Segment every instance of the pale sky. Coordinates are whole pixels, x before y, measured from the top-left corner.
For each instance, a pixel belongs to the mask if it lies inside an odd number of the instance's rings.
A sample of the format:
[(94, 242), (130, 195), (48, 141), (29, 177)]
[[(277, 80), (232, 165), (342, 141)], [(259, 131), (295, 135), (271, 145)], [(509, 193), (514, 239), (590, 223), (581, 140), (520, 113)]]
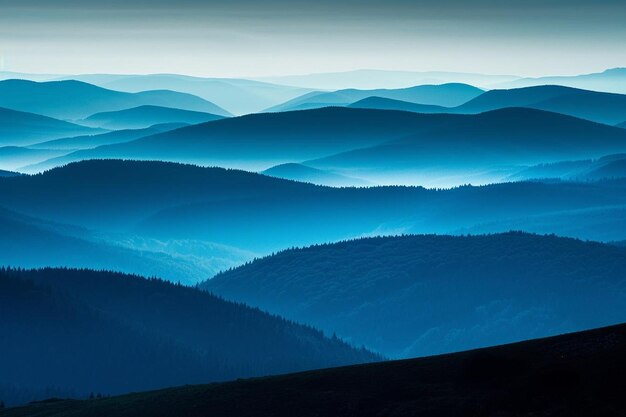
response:
[(22, 72), (75, 74), (80, 73), (177, 73), (205, 76), (263, 76), (351, 70), (361, 68), (424, 71), (435, 70), (530, 76), (575, 74), (600, 71), (610, 67), (626, 66), (626, 7), (623, 1), (539, 1), (389, 0), (385, 1), (325, 0), (314, 1), (284, 0), (252, 1), (148, 0), (0, 0), (0, 70)]

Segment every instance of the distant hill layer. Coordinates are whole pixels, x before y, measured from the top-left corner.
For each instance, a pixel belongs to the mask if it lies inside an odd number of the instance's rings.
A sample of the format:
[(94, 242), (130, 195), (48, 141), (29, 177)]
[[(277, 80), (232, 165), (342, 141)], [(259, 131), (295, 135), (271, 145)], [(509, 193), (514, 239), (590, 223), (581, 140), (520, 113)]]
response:
[(278, 165), (261, 172), (262, 174), (274, 177), (329, 186), (346, 186), (365, 185), (368, 183), (356, 178), (352, 178), (330, 172), (309, 167), (305, 165), (293, 163)]
[(147, 128), (154, 125), (169, 123), (176, 123), (195, 124), (222, 119), (225, 117), (207, 113), (164, 107), (146, 105), (128, 109), (110, 112), (97, 113), (88, 117), (82, 121), (85, 125), (97, 127), (113, 130)]
[(622, 121), (626, 118), (626, 95), (622, 94), (606, 93), (584, 90), (567, 87), (548, 85), (507, 90), (491, 90), (454, 109), (458, 113), (478, 113), (506, 107), (526, 107), (559, 113), (607, 124), (613, 125)]
[(348, 106), (358, 108), (369, 108), (401, 110), (422, 113), (441, 113), (474, 114), (500, 109), (514, 107), (523, 107), (554, 112), (606, 124), (613, 125), (623, 121), (626, 116), (626, 95), (585, 90), (555, 85), (542, 85), (538, 86), (512, 89), (499, 89), (487, 91), (458, 106), (450, 106), (444, 107), (411, 103), (407, 101), (374, 96), (353, 102)]
[(626, 361), (623, 353), (626, 348), (626, 325), (619, 325), (600, 329), (449, 355), (323, 370), (274, 377), (229, 382), (221, 384), (188, 386), (89, 401), (62, 401), (38, 404), (0, 411), (0, 417), (22, 417), (35, 415), (50, 417), (72, 416), (77, 417), (155, 417), (167, 415), (184, 415), (190, 417), (213, 415), (247, 417), (273, 416), (286, 417), (295, 415), (306, 417), (338, 415), (406, 417), (418, 415), (445, 416), (497, 415), (501, 416), (530, 415), (560, 416), (591, 415), (619, 416), (626, 413), (626, 405), (619, 382), (626, 371)]
[(218, 295), (333, 332), (357, 345), (363, 345), (392, 357), (413, 357), (487, 346), (605, 325), (618, 322), (626, 316), (626, 298), (621, 289), (626, 287), (626, 279), (621, 272), (626, 268), (626, 250), (607, 245), (554, 237), (515, 233), (497, 235), (458, 237), (434, 235), (372, 238), (284, 251), (221, 274), (207, 281), (202, 287)]
[(243, 79), (194, 77), (174, 74), (122, 75), (100, 74), (69, 76), (68, 79), (75, 79), (114, 90), (129, 92), (137, 92), (153, 90), (172, 90), (195, 95), (214, 103), (236, 115), (258, 112), (311, 91), (310, 89), (301, 88)]
[[(406, 187), (331, 188), (280, 179), (242, 171), (200, 167), (162, 162), (106, 160), (94, 160), (76, 163), (38, 175), (0, 179), (0, 205), (34, 217), (105, 231), (129, 232), (157, 239), (187, 239), (207, 241), (240, 248), (259, 253), (265, 253), (296, 245), (306, 245), (376, 234), (419, 233), (450, 233), (482, 223), (532, 216), (562, 213), (573, 210), (606, 208), (626, 205), (626, 183), (622, 180), (592, 183), (543, 182), (509, 183), (478, 187), (467, 186), (443, 190)], [(625, 240), (624, 228), (615, 227), (611, 240)], [(552, 232), (549, 225), (542, 233)], [(575, 237), (588, 238), (587, 233)]]
[(25, 147), (11, 146), (0, 146), (0, 168), (11, 170), (21, 170), (24, 166), (41, 162), (60, 155), (64, 155), (68, 152), (58, 150), (40, 149), (33, 149)]
[(371, 96), (355, 102), (348, 105), (348, 107), (355, 108), (377, 109), (382, 110), (390, 110), (409, 111), (419, 113), (441, 113), (452, 112), (450, 108), (440, 106), (420, 104), (411, 102), (386, 98), (383, 97)]
[(399, 138), (436, 124), (445, 123), (447, 119), (442, 115), (427, 116), (405, 112), (385, 112), (377, 110), (326, 108), (306, 111), (250, 115), (191, 126), (172, 132), (147, 137), (128, 143), (103, 147), (70, 155), (66, 157), (43, 164), (39, 168), (44, 169), (83, 159), (110, 158), (151, 159), (245, 168), (256, 171), (282, 163), (324, 156), (329, 154), (372, 145)]
[(542, 179), (558, 178), (567, 180), (588, 181), (593, 181), (603, 179), (626, 178), (626, 154), (616, 154), (607, 156), (597, 159), (593, 159), (570, 161), (565, 161), (549, 164), (541, 164), (525, 168), (514, 174), (509, 178), (515, 180)]
[(456, 115), (450, 114), (422, 115), (427, 121), (431, 117), (439, 117), (447, 121), (407, 136), (368, 148), (350, 151), (333, 156), (306, 162), (309, 166), (325, 169), (369, 171), (370, 175), (386, 171), (415, 170), (428, 168), (435, 172), (465, 168), (476, 169), (511, 164), (526, 164), (530, 162), (553, 161), (575, 158), (601, 157), (609, 153), (626, 151), (626, 131), (612, 126), (608, 126), (555, 113), (525, 108), (507, 108), (474, 115)]
[(21, 271), (0, 269), (0, 332), (12, 335), (0, 344), (0, 382), (20, 387), (42, 388), (52, 386), (79, 393), (83, 398), (90, 392), (113, 394), (192, 383), (199, 383), (372, 361), (380, 358), (364, 350), (357, 350), (336, 339), (325, 338), (320, 332), (241, 305), (230, 303), (202, 291), (160, 281), (115, 273), (84, 270), (50, 269)]
[(157, 276), (170, 281), (193, 285), (202, 280), (215, 271), (182, 258), (176, 258), (161, 252), (145, 250), (136, 250), (108, 243), (102, 239), (97, 239), (84, 229), (44, 221), (0, 208), (0, 266), (5, 265), (24, 268), (57, 267), (93, 268), (100, 270), (114, 270), (122, 272), (141, 274), (148, 276)]
[(105, 145), (109, 145), (131, 141), (143, 137), (170, 130), (187, 126), (183, 123), (167, 123), (165, 124), (160, 124), (141, 129), (127, 129), (104, 133), (96, 135), (88, 135), (62, 138), (30, 145), (29, 147), (35, 149), (43, 149), (66, 150), (71, 151), (83, 149), (87, 149)]
[(451, 107), (460, 105), (482, 94), (484, 91), (471, 85), (455, 83), (436, 85), (422, 85), (400, 89), (382, 89), (368, 90), (348, 89), (331, 92), (311, 92), (269, 109), (267, 111), (285, 111), (308, 108), (308, 109), (333, 105), (344, 106), (373, 96), (427, 105)]
[(130, 142), (77, 152), (30, 167), (39, 171), (82, 159), (116, 158), (151, 160), (155, 159), (209, 165), (217, 165), (257, 171), (288, 162), (305, 161), (307, 166), (365, 179), (374, 183), (386, 183), (381, 177), (390, 172), (398, 174), (408, 180), (420, 170), (429, 175), (459, 172), (468, 178), (467, 170), (487, 171), (495, 167), (517, 164), (525, 165), (577, 158), (601, 157), (607, 154), (626, 151), (626, 130), (555, 113), (525, 108), (508, 108), (475, 115), (443, 114), (421, 114), (401, 111), (349, 108), (326, 108), (313, 110), (253, 115), (210, 122), (147, 137)]
[(103, 130), (90, 128), (35, 114), (3, 108), (0, 108), (0, 146), (14, 146), (27, 145), (47, 140), (76, 135), (101, 133)]
[(67, 120), (79, 120), (99, 112), (122, 110), (144, 105), (164, 106), (228, 116), (228, 112), (212, 103), (198, 97), (188, 94), (165, 90), (146, 91), (135, 93), (128, 93), (110, 90), (74, 80), (62, 81), (38, 82), (22, 80), (6, 80), (0, 82), (0, 107), (39, 114)]
[(626, 68), (612, 68), (599, 73), (594, 73), (570, 76), (553, 76), (534, 78), (523, 78), (494, 85), (500, 88), (514, 88), (544, 85), (558, 85), (590, 90), (626, 94)]

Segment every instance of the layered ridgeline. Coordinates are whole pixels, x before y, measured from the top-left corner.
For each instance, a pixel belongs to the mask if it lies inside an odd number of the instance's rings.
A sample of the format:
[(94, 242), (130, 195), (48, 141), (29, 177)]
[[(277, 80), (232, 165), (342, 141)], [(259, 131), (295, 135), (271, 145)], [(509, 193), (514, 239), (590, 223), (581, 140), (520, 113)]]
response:
[(439, 182), (457, 184), (461, 181), (477, 181), (481, 183), (501, 180), (507, 177), (506, 172), (517, 171), (513, 166), (587, 158), (598, 158), (611, 153), (623, 152), (626, 144), (626, 130), (615, 127), (599, 124), (555, 113), (523, 108), (509, 108), (473, 115), (420, 115), (424, 117), (443, 117), (449, 121), (444, 124), (374, 146), (346, 152), (306, 162), (308, 166), (321, 169), (330, 169), (346, 174), (369, 179), (390, 177), (392, 182), (406, 183), (417, 180), (422, 183)]
[(15, 146), (0, 146), (0, 166), (2, 169), (20, 171), (23, 167), (46, 160), (53, 157), (54, 157), (68, 153), (60, 150), (42, 149), (32, 149), (27, 147)]
[(261, 174), (273, 177), (321, 185), (340, 187), (345, 187), (357, 185), (368, 185), (366, 181), (353, 178), (338, 174), (331, 171), (316, 169), (302, 164), (292, 163), (277, 165), (261, 172)]
[(499, 181), (516, 171), (514, 165), (526, 165), (571, 159), (596, 158), (626, 150), (626, 130), (541, 110), (514, 108), (493, 111), (476, 115), (430, 114), (380, 110), (343, 108), (326, 108), (313, 110), (278, 113), (258, 114), (200, 124), (139, 139), (134, 141), (77, 152), (30, 167), (33, 173), (78, 160), (100, 158), (153, 159), (232, 167), (257, 171), (288, 162), (303, 161), (311, 168), (328, 169), (342, 175), (381, 184), (414, 184), (443, 183), (447, 185), (459, 185), (469, 180), (482, 183)]
[(0, 82), (0, 107), (43, 115), (60, 119), (71, 120), (83, 119), (95, 113), (127, 109), (143, 105), (163, 106), (195, 111), (200, 111), (225, 116), (230, 115), (227, 111), (212, 103), (193, 95), (166, 90), (148, 91), (129, 93), (110, 90), (74, 80), (63, 81), (37, 82), (22, 80), (6, 80)]
[(151, 90), (172, 90), (195, 95), (212, 102), (226, 109), (234, 114), (244, 114), (258, 112), (306, 93), (310, 92), (310, 89), (301, 88), (251, 80), (230, 78), (214, 78), (196, 77), (172, 74), (125, 75), (97, 74), (67, 77), (114, 90), (129, 92), (139, 92)]
[[(0, 146), (0, 168), (28, 172), (30, 166), (44, 162), (52, 158), (62, 157), (77, 150), (93, 148), (99, 146), (128, 142), (143, 137), (186, 126), (186, 124), (176, 123), (157, 124), (146, 129), (128, 129), (102, 133), (103, 129), (93, 129), (94, 134), (59, 138), (31, 144), (24, 146)], [(15, 131), (15, 133), (24, 135), (35, 134), (27, 143), (31, 142), (36, 136), (39, 140), (50, 137), (51, 132), (54, 137), (61, 135), (53, 129), (41, 131), (42, 135), (30, 126)], [(86, 131), (81, 128), (66, 133), (76, 133)], [(13, 124), (16, 119), (12, 119), (5, 126)]]
[(155, 134), (184, 127), (188, 124), (185, 123), (162, 123), (141, 129), (125, 129), (93, 135), (85, 135), (61, 138), (34, 144), (29, 146), (30, 149), (57, 150), (67, 153), (77, 150), (93, 148), (99, 146), (127, 142)]
[(382, 88), (395, 89), (407, 88), (418, 85), (456, 83), (461, 83), (479, 86), (485, 86), (512, 81), (520, 77), (508, 75), (491, 75), (471, 73), (433, 71), (423, 72), (383, 70), (354, 70), (342, 72), (322, 73), (268, 77), (263, 78), (263, 80), (288, 85), (302, 86), (322, 90), (336, 90), (349, 88), (362, 89), (378, 89)]
[(370, 90), (348, 89), (327, 92), (313, 91), (267, 110), (271, 112), (283, 111), (302, 110), (331, 106), (344, 106), (369, 97), (376, 97), (434, 106), (453, 107), (460, 105), (482, 94), (484, 91), (471, 85), (455, 83), (436, 85), (423, 85), (400, 89), (380, 89)]
[(174, 123), (195, 124), (222, 119), (225, 117), (214, 114), (166, 107), (144, 105), (128, 109), (109, 112), (96, 113), (81, 121), (83, 125), (98, 127), (112, 130), (129, 129), (136, 129), (147, 128), (154, 125), (169, 123)]
[(364, 345), (391, 357), (412, 357), (493, 345), (617, 323), (626, 318), (626, 278), (623, 273), (626, 267), (626, 249), (598, 243), (586, 242), (565, 238), (517, 233), (460, 237), (429, 235), (372, 238), (284, 251), (220, 274), (200, 286), (221, 296), (333, 332), (355, 344)]
[(495, 85), (499, 88), (516, 88), (532, 86), (551, 85), (558, 85), (590, 90), (626, 94), (626, 68), (612, 68), (599, 73), (594, 73), (569, 76), (552, 76), (532, 78), (523, 78), (515, 80), (510, 80)]
[(28, 145), (52, 139), (79, 135), (94, 134), (104, 132), (100, 129), (95, 129), (31, 113), (0, 108), (0, 147), (7, 146)]
[[(335, 338), (325, 338), (321, 332), (238, 304), (230, 303), (201, 291), (153, 279), (149, 280), (134, 276), (84, 270), (50, 269), (21, 271), (0, 269), (0, 330), (5, 336), (0, 344), (0, 387), (22, 387), (30, 391), (55, 386), (59, 391), (74, 392), (84, 398), (91, 392), (114, 394), (186, 384), (207, 382), (372, 361), (381, 358), (363, 350), (356, 350)], [(2, 398), (5, 403), (13, 404), (13, 398)]]
[(32, 416), (63, 417), (71, 415), (77, 417), (153, 417), (171, 415), (202, 417), (209, 415), (246, 417), (277, 416), (294, 416), (311, 417), (336, 415), (408, 417), (418, 415), (444, 416), (511, 415), (585, 416), (592, 415), (617, 416), (626, 414), (626, 407), (620, 382), (626, 369), (626, 361), (623, 353), (626, 348), (626, 325), (611, 327), (509, 345), (442, 356), (322, 370), (275, 377), (237, 381), (220, 384), (178, 387), (170, 389), (88, 401), (53, 401), (0, 411), (1, 417), (21, 417)]
[[(101, 270), (111, 270), (159, 277), (191, 286), (222, 269), (234, 266), (250, 259), (255, 255), (217, 245), (198, 245), (204, 256), (184, 256), (168, 245), (137, 238), (116, 239), (112, 236), (107, 238), (81, 228), (45, 221), (0, 208), (0, 265), (11, 265), (25, 268), (60, 267), (91, 268)], [(176, 242), (180, 246), (185, 242)]]
[(572, 161), (565, 161), (549, 164), (541, 164), (525, 168), (509, 177), (513, 180), (546, 179), (551, 179), (555, 178), (567, 180), (586, 181), (592, 181), (602, 179), (607, 179), (622, 178), (626, 177), (626, 154), (616, 154), (607, 156), (597, 159), (592, 159)]
[(406, 100), (374, 95), (349, 104), (349, 107), (377, 109), (400, 110), (424, 113), (442, 113), (475, 114), (504, 108), (519, 107), (531, 108), (559, 113), (610, 125), (614, 125), (622, 121), (626, 116), (626, 95), (585, 90), (553, 85), (541, 85), (541, 86), (502, 90), (490, 90), (460, 105), (453, 107), (434, 106), (424, 102), (413, 102)]
[[(567, 221), (560, 218), (586, 211), (593, 211), (591, 218), (574, 223), (579, 229), (569, 236), (600, 240), (624, 240), (623, 217), (606, 216), (606, 211), (626, 206), (626, 182), (622, 180), (583, 183), (551, 182), (505, 183), (479, 187), (467, 186), (442, 190), (407, 187), (337, 188), (316, 186), (242, 171), (199, 167), (161, 162), (105, 160), (76, 163), (36, 175), (0, 179), (0, 206), (30, 216), (60, 223), (71, 224), (106, 233), (138, 234), (146, 238), (167, 241), (193, 240), (231, 246), (262, 254), (286, 248), (371, 235), (407, 233), (458, 233), (472, 227), (490, 222), (518, 220), (516, 229), (550, 233), (572, 224), (569, 216)], [(553, 216), (550, 221), (536, 228), (532, 218)], [(594, 218), (607, 222), (607, 228), (588, 227)], [(512, 230), (509, 226), (498, 231)]]
[(478, 113), (508, 107), (525, 107), (555, 112), (611, 125), (621, 122), (626, 116), (626, 95), (622, 94), (606, 93), (577, 89), (568, 87), (543, 85), (534, 87), (506, 90), (491, 90), (456, 108), (455, 112), (466, 113)]
[(311, 158), (378, 144), (387, 140), (395, 139), (446, 121), (440, 116), (433, 116), (427, 119), (420, 115), (409, 113), (394, 113), (335, 108), (308, 111), (249, 115), (190, 126), (176, 131), (147, 137), (123, 144), (99, 147), (92, 150), (77, 152), (31, 168), (39, 171), (78, 160), (100, 158), (116, 158), (149, 159), (243, 168), (254, 170), (265, 169), (277, 164)]

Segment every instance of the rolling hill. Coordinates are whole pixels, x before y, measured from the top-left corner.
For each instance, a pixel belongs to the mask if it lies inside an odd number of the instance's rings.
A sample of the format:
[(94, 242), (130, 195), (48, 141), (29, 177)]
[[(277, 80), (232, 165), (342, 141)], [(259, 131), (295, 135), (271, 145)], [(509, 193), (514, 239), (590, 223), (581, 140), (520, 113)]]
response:
[(509, 178), (513, 180), (546, 179), (550, 179), (557, 178), (565, 180), (582, 181), (594, 181), (608, 179), (622, 178), (626, 177), (626, 154), (616, 154), (602, 157), (598, 159), (592, 159), (572, 161), (565, 161), (548, 164), (541, 164), (525, 168), (514, 174)]
[(147, 128), (139, 129), (129, 129), (121, 130), (94, 135), (87, 135), (56, 139), (31, 145), (28, 147), (32, 149), (48, 149), (70, 151), (93, 148), (95, 147), (120, 143), (131, 141), (139, 138), (187, 126), (186, 124), (180, 123), (167, 123), (154, 125)]
[[(331, 188), (285, 180), (241, 171), (199, 167), (161, 162), (105, 160), (76, 163), (37, 175), (0, 179), (0, 206), (31, 216), (106, 232), (134, 233), (147, 238), (165, 241), (191, 240), (216, 243), (259, 253), (267, 253), (288, 247), (313, 244), (370, 235), (408, 233), (447, 233), (486, 222), (586, 209), (626, 206), (626, 182), (620, 181), (590, 183), (544, 182), (508, 183), (477, 187), (468, 186), (442, 190), (406, 187)], [(615, 234), (624, 233), (624, 228), (615, 228)]]
[(110, 90), (74, 80), (62, 81), (38, 82), (23, 80), (6, 80), (0, 82), (0, 107), (33, 113), (66, 120), (79, 120), (99, 112), (122, 110), (143, 105), (150, 105), (172, 107), (188, 110), (205, 112), (228, 117), (229, 113), (212, 103), (195, 96), (188, 94), (165, 90), (149, 91), (134, 93), (127, 93)]
[(258, 112), (306, 93), (311, 90), (298, 87), (294, 87), (243, 79), (225, 78), (211, 78), (195, 77), (173, 74), (124, 75), (90, 74), (67, 77), (115, 90), (129, 92), (138, 92), (152, 90), (171, 90), (195, 95), (218, 105), (237, 115)]
[(419, 113), (440, 113), (453, 112), (450, 108), (439, 106), (422, 104), (405, 101), (386, 98), (382, 97), (372, 96), (349, 104), (348, 107), (355, 108), (375, 109), (384, 110), (388, 110), (409, 111)]
[(455, 108), (454, 113), (478, 113), (508, 107), (526, 107), (564, 114), (597, 122), (613, 125), (622, 121), (626, 118), (626, 95), (622, 94), (606, 93), (577, 89), (569, 87), (545, 85), (541, 86), (504, 90), (490, 90), (468, 102)]
[(151, 214), (163, 209), (189, 203), (234, 200), (264, 196), (285, 195), (294, 190), (305, 192), (314, 186), (292, 182), (246, 172), (216, 168), (203, 168), (194, 166), (152, 161), (147, 161), (93, 160), (73, 164), (48, 171), (42, 174), (12, 178), (3, 178), (0, 182), (0, 205), (31, 216), (59, 222), (109, 230), (124, 229)]
[(262, 170), (278, 164), (319, 157), (343, 151), (382, 143), (387, 140), (396, 139), (446, 121), (446, 115), (423, 115), (405, 112), (387, 112), (376, 110), (337, 108), (326, 108), (306, 111), (249, 115), (196, 125), (122, 144), (100, 147), (87, 151), (81, 151), (56, 160), (51, 160), (33, 169), (42, 170), (83, 159), (116, 158), (171, 161), (241, 168), (256, 171)]
[(626, 368), (623, 352), (626, 347), (626, 326), (618, 325), (605, 328), (448, 355), (322, 370), (274, 377), (235, 381), (219, 384), (178, 387), (170, 389), (88, 401), (53, 401), (0, 411), (0, 417), (23, 417), (36, 415), (42, 417), (160, 417), (168, 415), (199, 417), (210, 415), (249, 417), (273, 416), (278, 417), (294, 416), (311, 417), (336, 415), (370, 417), (380, 416), (405, 417), (418, 415), (441, 416), (516, 416), (520, 415), (567, 416), (618, 416), (626, 413), (626, 406), (619, 383)]
[(519, 215), (504, 219), (492, 220), (485, 220), (470, 227), (464, 227), (453, 231), (454, 234), (475, 234), (496, 233), (506, 230), (523, 230), (534, 233), (551, 233), (561, 236), (566, 236), (589, 240), (600, 241), (610, 243), (617, 241), (622, 241), (626, 227), (626, 205), (614, 205), (616, 206), (593, 207), (556, 211), (549, 213)]
[(307, 108), (325, 107), (330, 105), (339, 106), (345, 106), (372, 96), (426, 105), (453, 107), (460, 105), (482, 94), (484, 90), (465, 84), (452, 83), (437, 85), (422, 85), (400, 89), (386, 89), (364, 90), (350, 89), (331, 92), (311, 92), (266, 110), (271, 112), (286, 111)]
[(441, 113), (474, 114), (511, 107), (524, 107), (564, 114), (597, 122), (612, 125), (621, 122), (626, 116), (626, 95), (620, 94), (598, 92), (554, 85), (541, 85), (539, 86), (510, 89), (501, 89), (487, 91), (468, 101), (455, 107), (447, 107), (412, 104), (405, 100), (392, 100), (388, 98), (372, 96), (353, 103), (349, 107), (411, 111), (421, 113)]
[(522, 78), (495, 85), (498, 88), (516, 88), (543, 85), (559, 85), (591, 90), (598, 91), (626, 94), (626, 68), (612, 68), (599, 73), (595, 73), (571, 76), (554, 76), (534, 78)]
[(29, 167), (32, 173), (83, 159), (119, 158), (145, 160), (160, 160), (222, 166), (258, 171), (276, 165), (297, 161), (307, 161), (303, 164), (313, 168), (333, 171), (344, 176), (360, 178), (375, 184), (427, 184), (450, 186), (466, 183), (475, 173), (483, 176), (468, 181), (480, 183), (498, 182), (519, 170), (513, 165), (526, 165), (584, 158), (597, 158), (608, 154), (626, 151), (626, 130), (554, 113), (526, 108), (507, 108), (474, 115), (448, 114), (422, 114), (398, 111), (333, 107), (303, 111), (250, 115), (196, 125), (119, 144), (80, 151)]
[(327, 338), (319, 331), (238, 304), (230, 303), (202, 291), (158, 280), (117, 273), (64, 269), (18, 270), (0, 268), (0, 331), (11, 338), (4, 338), (0, 346), (1, 382), (29, 388), (59, 387), (80, 393), (83, 398), (91, 391), (110, 395), (182, 384), (207, 382), (366, 362), (380, 359), (378, 355), (352, 348), (340, 340)]
[(201, 286), (212, 293), (311, 325), (392, 357), (410, 357), (436, 354), (505, 343), (621, 322), (626, 316), (626, 279), (621, 272), (626, 268), (626, 250), (603, 244), (586, 242), (565, 238), (517, 233), (496, 235), (458, 237), (431, 235), (372, 238), (284, 251), (217, 275)]
[(52, 118), (30, 113), (0, 108), (0, 146), (20, 146), (73, 135), (102, 133), (102, 129), (95, 129), (70, 123)]
[[(36, 219), (0, 208), (0, 265), (7, 265), (24, 268), (59, 267), (90, 268), (101, 270), (114, 270), (127, 273), (141, 274), (147, 276), (157, 276), (173, 282), (179, 282), (192, 286), (218, 271), (198, 262), (192, 262), (188, 259), (171, 256), (164, 252), (133, 249), (109, 243), (86, 230)], [(229, 262), (221, 262), (225, 266)], [(215, 260), (216, 267), (220, 264)]]
[(363, 69), (351, 71), (307, 74), (257, 78), (261, 81), (265, 81), (279, 84), (326, 90), (336, 90), (349, 88), (358, 89), (372, 89), (383, 88), (394, 89), (407, 88), (418, 85), (431, 84), (462, 83), (479, 86), (484, 86), (516, 80), (521, 77), (510, 75), (494, 75), (471, 73), (447, 72), (437, 71), (423, 72), (382, 70)]
[(16, 146), (2, 146), (0, 149), (0, 168), (11, 170), (16, 170), (28, 165), (38, 163), (60, 155), (64, 155), (68, 152), (63, 151), (46, 149), (34, 149)]
[(103, 128), (111, 130), (147, 128), (154, 125), (172, 123), (197, 124), (222, 119), (225, 117), (208, 113), (177, 109), (173, 108), (145, 105), (128, 109), (110, 112), (96, 113), (81, 121), (84, 125)]
[(615, 126), (622, 128), (626, 128), (626, 121), (621, 123), (620, 123)]
[(347, 175), (351, 173), (369, 180), (386, 172), (415, 170), (419, 176), (419, 170), (430, 169), (423, 176), (435, 175), (439, 172), (448, 175), (459, 169), (469, 171), (501, 166), (560, 161), (567, 159), (594, 158), (626, 150), (626, 132), (621, 129), (550, 112), (524, 108), (507, 108), (474, 115), (438, 115), (447, 119), (448, 123), (433, 127), (426, 131), (372, 147), (350, 151), (333, 156), (305, 162), (309, 166), (322, 169), (331, 169)]
[(261, 172), (261, 174), (269, 176), (314, 184), (339, 187), (367, 185), (367, 182), (356, 178), (348, 177), (330, 172), (309, 167), (301, 164), (293, 163), (285, 163), (287, 164), (278, 165)]

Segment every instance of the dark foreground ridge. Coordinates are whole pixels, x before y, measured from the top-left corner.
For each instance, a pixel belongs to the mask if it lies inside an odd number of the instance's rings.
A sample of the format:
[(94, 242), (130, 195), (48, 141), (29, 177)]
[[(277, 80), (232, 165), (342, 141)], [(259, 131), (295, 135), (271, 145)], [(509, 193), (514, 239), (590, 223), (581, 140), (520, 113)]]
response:
[(71, 416), (76, 417), (238, 416), (388, 416), (592, 416), (626, 416), (626, 398), (623, 394), (623, 376), (626, 369), (626, 324), (496, 347), (425, 358), (330, 369), (273, 377), (234, 381), (228, 383), (183, 387), (95, 400), (46, 402), (0, 412), (0, 417), (36, 416), (41, 417)]

